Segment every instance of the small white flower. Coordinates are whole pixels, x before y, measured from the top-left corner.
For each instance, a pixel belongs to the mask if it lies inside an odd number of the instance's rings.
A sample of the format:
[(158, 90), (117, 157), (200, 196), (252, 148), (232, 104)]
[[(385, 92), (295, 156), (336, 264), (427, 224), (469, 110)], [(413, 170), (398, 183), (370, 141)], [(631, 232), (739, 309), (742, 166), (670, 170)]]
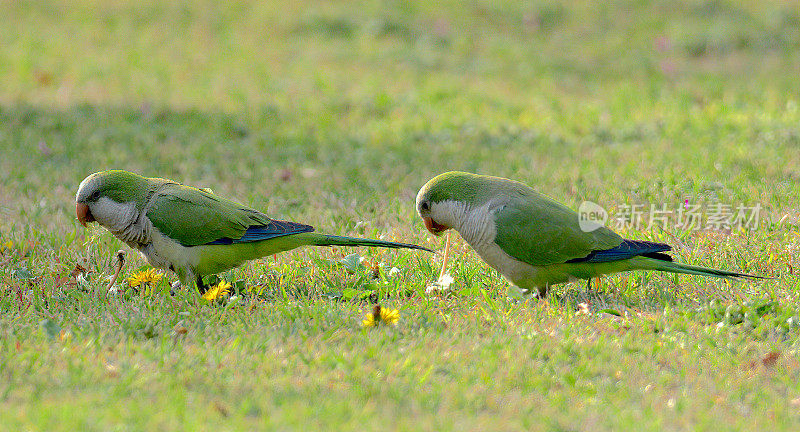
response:
[(453, 277), (448, 272), (444, 272), (439, 278), (439, 279), (426, 287), (426, 294), (438, 294), (440, 295), (449, 292), (454, 281)]

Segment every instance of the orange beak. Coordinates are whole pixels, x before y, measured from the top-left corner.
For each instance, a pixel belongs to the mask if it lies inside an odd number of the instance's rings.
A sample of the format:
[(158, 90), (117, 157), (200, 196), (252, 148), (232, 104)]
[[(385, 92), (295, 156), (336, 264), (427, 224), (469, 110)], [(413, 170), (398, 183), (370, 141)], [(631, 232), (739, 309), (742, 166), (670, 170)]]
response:
[(81, 224), (85, 227), (87, 226), (87, 223), (95, 221), (95, 220), (89, 209), (88, 205), (81, 203), (76, 203), (76, 212), (77, 218)]
[(426, 229), (433, 234), (438, 236), (445, 230), (449, 229), (449, 227), (436, 223), (431, 217), (424, 217), (423, 219)]

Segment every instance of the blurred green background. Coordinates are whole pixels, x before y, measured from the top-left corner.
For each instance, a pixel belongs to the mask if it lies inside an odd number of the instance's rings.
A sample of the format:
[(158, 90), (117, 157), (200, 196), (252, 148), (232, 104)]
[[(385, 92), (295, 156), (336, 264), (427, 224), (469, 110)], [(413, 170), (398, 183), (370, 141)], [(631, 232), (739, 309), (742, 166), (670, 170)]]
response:
[[(114, 167), (206, 186), (270, 212), (324, 223), (332, 209), (370, 217), (377, 206), (388, 206), (406, 222), (413, 217), (412, 195), (428, 178), (444, 170), (457, 169), (516, 178), (573, 205), (585, 198), (606, 204), (633, 201), (672, 202), (718, 200), (758, 202), (783, 210), (797, 205), (800, 152), (798, 144), (800, 48), (800, 9), (797, 2), (656, 1), (582, 2), (225, 2), (100, 1), (94, 2), (13, 1), (1, 3), (6, 22), (0, 29), (0, 143), (6, 156), (0, 163), (5, 209), (29, 211), (36, 202), (63, 227), (71, 217), (70, 196), (87, 173)], [(1, 222), (4, 229), (18, 220), (16, 215)]]

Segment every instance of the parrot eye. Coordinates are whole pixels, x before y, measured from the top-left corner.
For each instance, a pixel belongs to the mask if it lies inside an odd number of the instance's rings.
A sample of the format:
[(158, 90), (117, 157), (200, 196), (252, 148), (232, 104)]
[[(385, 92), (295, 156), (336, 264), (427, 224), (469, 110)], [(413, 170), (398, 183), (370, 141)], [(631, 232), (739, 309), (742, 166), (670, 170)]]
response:
[(100, 192), (101, 191), (97, 190), (90, 195), (89, 200), (90, 201), (96, 201), (100, 196)]
[(428, 202), (427, 201), (423, 201), (420, 205), (421, 210), (427, 211), (430, 210), (430, 206)]

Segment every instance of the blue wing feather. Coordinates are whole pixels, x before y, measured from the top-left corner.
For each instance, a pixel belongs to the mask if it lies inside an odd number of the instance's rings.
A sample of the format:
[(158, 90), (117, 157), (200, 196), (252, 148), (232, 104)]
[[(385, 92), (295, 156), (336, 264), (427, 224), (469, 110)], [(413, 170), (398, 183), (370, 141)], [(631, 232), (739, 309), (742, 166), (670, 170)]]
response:
[(625, 239), (621, 244), (613, 248), (605, 250), (596, 250), (582, 258), (578, 258), (567, 261), (567, 263), (577, 263), (581, 262), (594, 263), (610, 262), (627, 259), (637, 256), (648, 256), (653, 258), (671, 261), (671, 257), (667, 255), (659, 253), (672, 250), (669, 245), (654, 242), (630, 240)]
[(261, 241), (273, 238), (289, 235), (307, 232), (314, 232), (314, 227), (307, 225), (293, 222), (276, 220), (271, 220), (269, 224), (263, 225), (257, 225), (248, 227), (242, 237), (237, 239), (233, 239), (226, 237), (215, 240), (205, 244), (210, 245), (225, 245)]

